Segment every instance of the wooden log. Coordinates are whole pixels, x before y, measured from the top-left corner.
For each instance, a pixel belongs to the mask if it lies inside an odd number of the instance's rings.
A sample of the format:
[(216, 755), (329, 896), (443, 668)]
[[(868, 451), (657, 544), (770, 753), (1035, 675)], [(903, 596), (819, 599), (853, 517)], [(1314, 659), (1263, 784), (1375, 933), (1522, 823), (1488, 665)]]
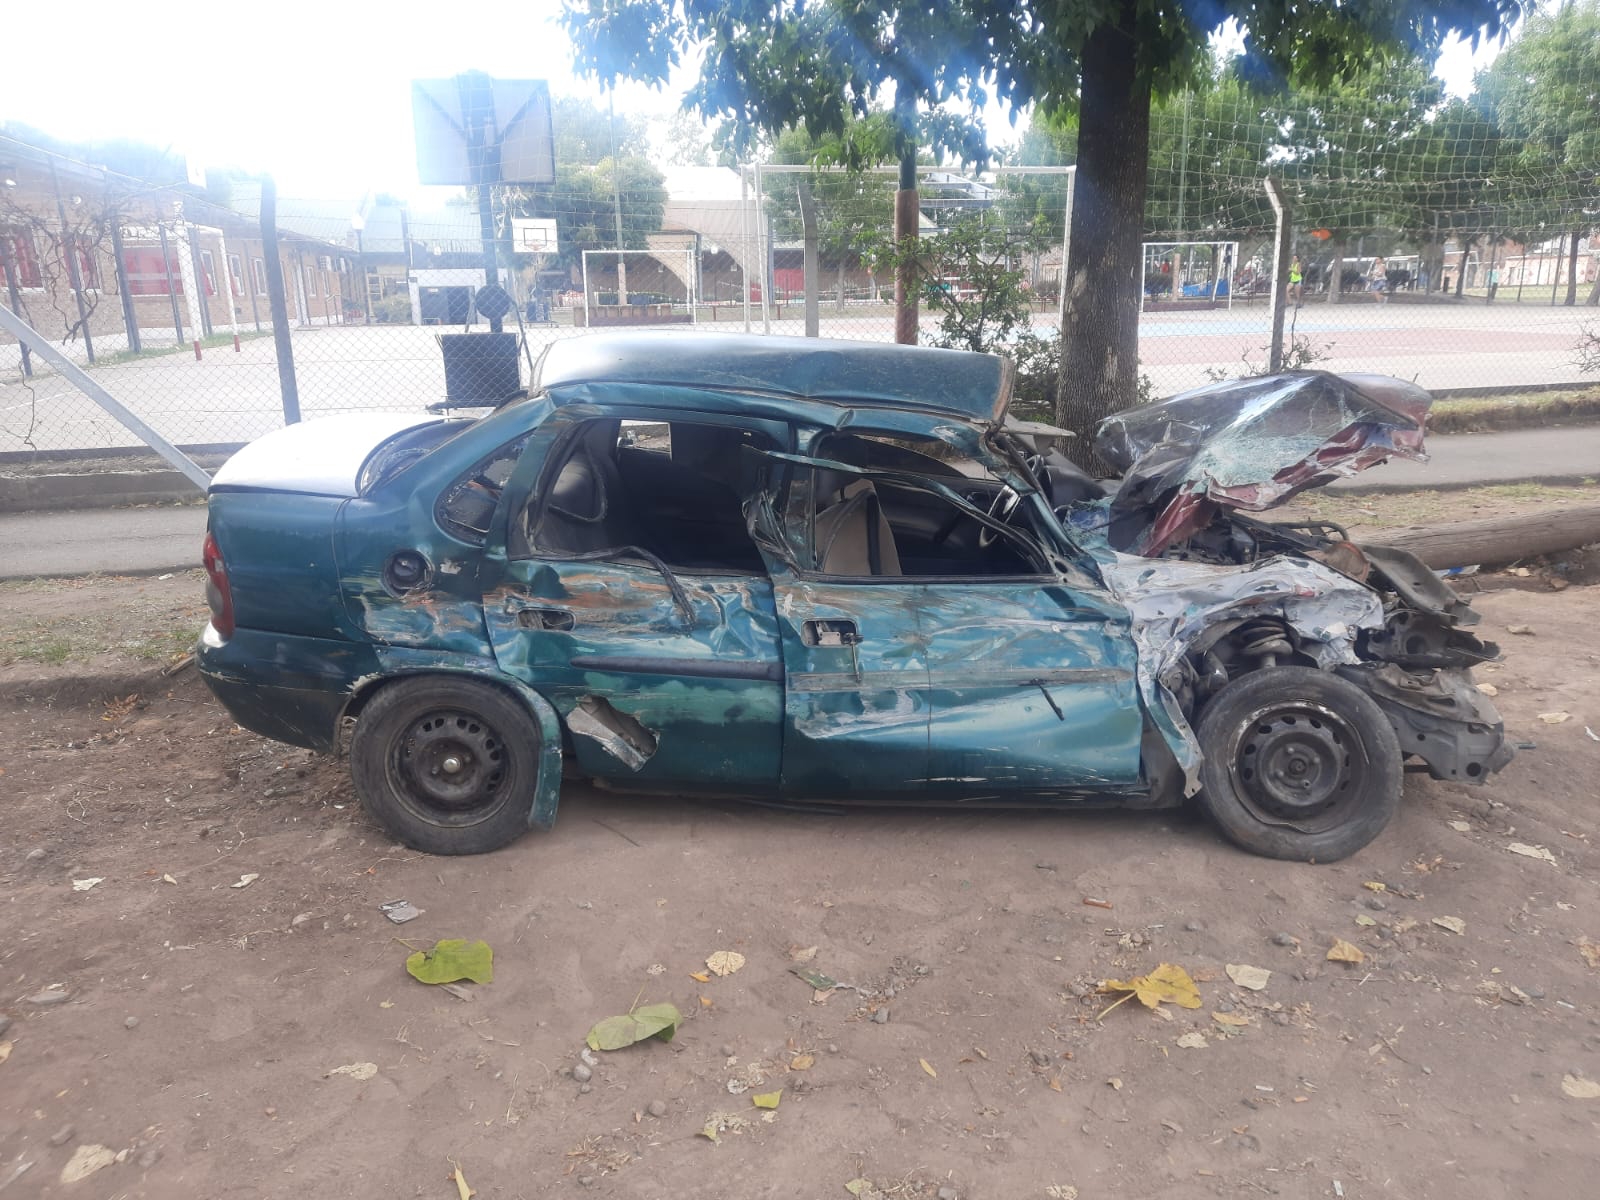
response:
[(1543, 555), (1558, 553), (1600, 542), (1600, 504), (1589, 504), (1506, 517), (1485, 519), (1432, 527), (1410, 527), (1393, 530), (1374, 530), (1358, 538), (1361, 542), (1403, 549), (1418, 556), (1428, 567), (1436, 569), (1474, 565), (1494, 566)]

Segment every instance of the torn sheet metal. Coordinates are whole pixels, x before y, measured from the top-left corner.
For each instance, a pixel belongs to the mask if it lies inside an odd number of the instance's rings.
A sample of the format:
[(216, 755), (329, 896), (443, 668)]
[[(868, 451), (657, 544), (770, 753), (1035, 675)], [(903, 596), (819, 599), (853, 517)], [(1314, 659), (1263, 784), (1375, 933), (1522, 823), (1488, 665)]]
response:
[(583, 698), (567, 718), (567, 729), (573, 736), (592, 739), (607, 753), (634, 771), (639, 771), (657, 750), (657, 738), (634, 718), (616, 709), (605, 700), (598, 697), (589, 696)]
[(1248, 567), (1220, 566), (1174, 560), (1154, 560), (1119, 553), (1112, 562), (1102, 563), (1101, 570), (1107, 586), (1129, 608), (1138, 660), (1137, 675), (1141, 696), (1185, 773), (1187, 795), (1198, 790), (1202, 750), (1172, 691), (1173, 671), (1193, 642), (1220, 622), (1262, 616), (1280, 616), (1301, 637), (1301, 649), (1314, 657), (1321, 669), (1358, 662), (1355, 647), (1358, 630), (1383, 628), (1383, 609), (1378, 594), (1319, 563), (1279, 556)]
[(1423, 425), (1433, 398), (1416, 385), (1383, 376), (1297, 372), (1221, 383), (1188, 391), (1168, 400), (1113, 415), (1100, 425), (1095, 451), (1124, 475), (1111, 504), (1113, 517), (1142, 514), (1131, 544), (1117, 548), (1152, 557), (1207, 525), (1218, 508), (1260, 511), (1278, 505), (1302, 490), (1357, 473), (1394, 456), (1423, 461)]

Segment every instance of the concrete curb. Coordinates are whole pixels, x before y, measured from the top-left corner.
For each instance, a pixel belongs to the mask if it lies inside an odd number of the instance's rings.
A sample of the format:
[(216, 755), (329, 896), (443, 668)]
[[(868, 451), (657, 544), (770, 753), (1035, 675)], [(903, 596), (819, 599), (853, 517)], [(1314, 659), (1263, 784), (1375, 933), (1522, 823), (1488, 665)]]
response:
[(77, 510), (157, 503), (176, 503), (198, 499), (203, 495), (183, 474), (175, 471), (97, 472), (80, 474), (0, 475), (0, 513)]

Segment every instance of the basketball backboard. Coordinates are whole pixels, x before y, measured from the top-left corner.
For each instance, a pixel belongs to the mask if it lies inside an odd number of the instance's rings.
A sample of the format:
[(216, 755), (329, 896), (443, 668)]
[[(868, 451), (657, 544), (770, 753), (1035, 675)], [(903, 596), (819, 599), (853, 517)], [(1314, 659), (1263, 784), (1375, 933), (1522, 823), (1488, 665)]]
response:
[(557, 223), (554, 219), (540, 218), (512, 218), (512, 250), (517, 253), (541, 254), (556, 253), (558, 249)]
[(420, 183), (474, 185), (507, 182), (539, 184), (554, 183), (554, 147), (548, 86), (543, 80), (499, 80), (477, 71), (450, 78), (412, 81), (412, 97)]

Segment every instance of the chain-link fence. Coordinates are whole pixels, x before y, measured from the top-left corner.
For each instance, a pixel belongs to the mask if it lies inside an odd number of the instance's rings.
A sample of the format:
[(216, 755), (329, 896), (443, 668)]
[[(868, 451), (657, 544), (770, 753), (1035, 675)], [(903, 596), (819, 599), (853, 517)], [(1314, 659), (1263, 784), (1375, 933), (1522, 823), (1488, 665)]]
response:
[[(661, 326), (892, 341), (896, 269), (912, 271), (922, 343), (1013, 352), (1048, 399), (1075, 176), (1072, 135), (1033, 133), (1013, 156), (1033, 163), (973, 175), (926, 166), (918, 174), (920, 236), (911, 262), (897, 254), (893, 236), (895, 172), (779, 166), (655, 168), (639, 156), (583, 165), (546, 190), (496, 189), (491, 220), (501, 307), (485, 297), (485, 239), (475, 196), (427, 208), (380, 196), (359, 201), (277, 198), (273, 237), (264, 235), (262, 185), (235, 179), (222, 192), (154, 184), (0, 138), (0, 301), (164, 440), (187, 447), (236, 446), (292, 419), (340, 411), (492, 402), (523, 385), (545, 344), (598, 329)], [(1595, 234), (1600, 140), (1578, 141), (1561, 161), (1540, 160), (1472, 105), (1440, 97), (1436, 84), (1399, 70), (1380, 87), (1265, 99), (1226, 79), (1163, 102), (1153, 112), (1139, 357), (1148, 392), (1157, 395), (1282, 363), (1393, 374), (1439, 389), (1580, 382), (1576, 351), (1600, 301), (1600, 240)], [(37, 352), (0, 330), (0, 456), (83, 455), (139, 445), (140, 438)], [(1285, 260), (1274, 261), (1276, 216), (1264, 182), (1277, 180), (1291, 235)], [(1274, 309), (1282, 309), (1283, 333), (1273, 354)]]

